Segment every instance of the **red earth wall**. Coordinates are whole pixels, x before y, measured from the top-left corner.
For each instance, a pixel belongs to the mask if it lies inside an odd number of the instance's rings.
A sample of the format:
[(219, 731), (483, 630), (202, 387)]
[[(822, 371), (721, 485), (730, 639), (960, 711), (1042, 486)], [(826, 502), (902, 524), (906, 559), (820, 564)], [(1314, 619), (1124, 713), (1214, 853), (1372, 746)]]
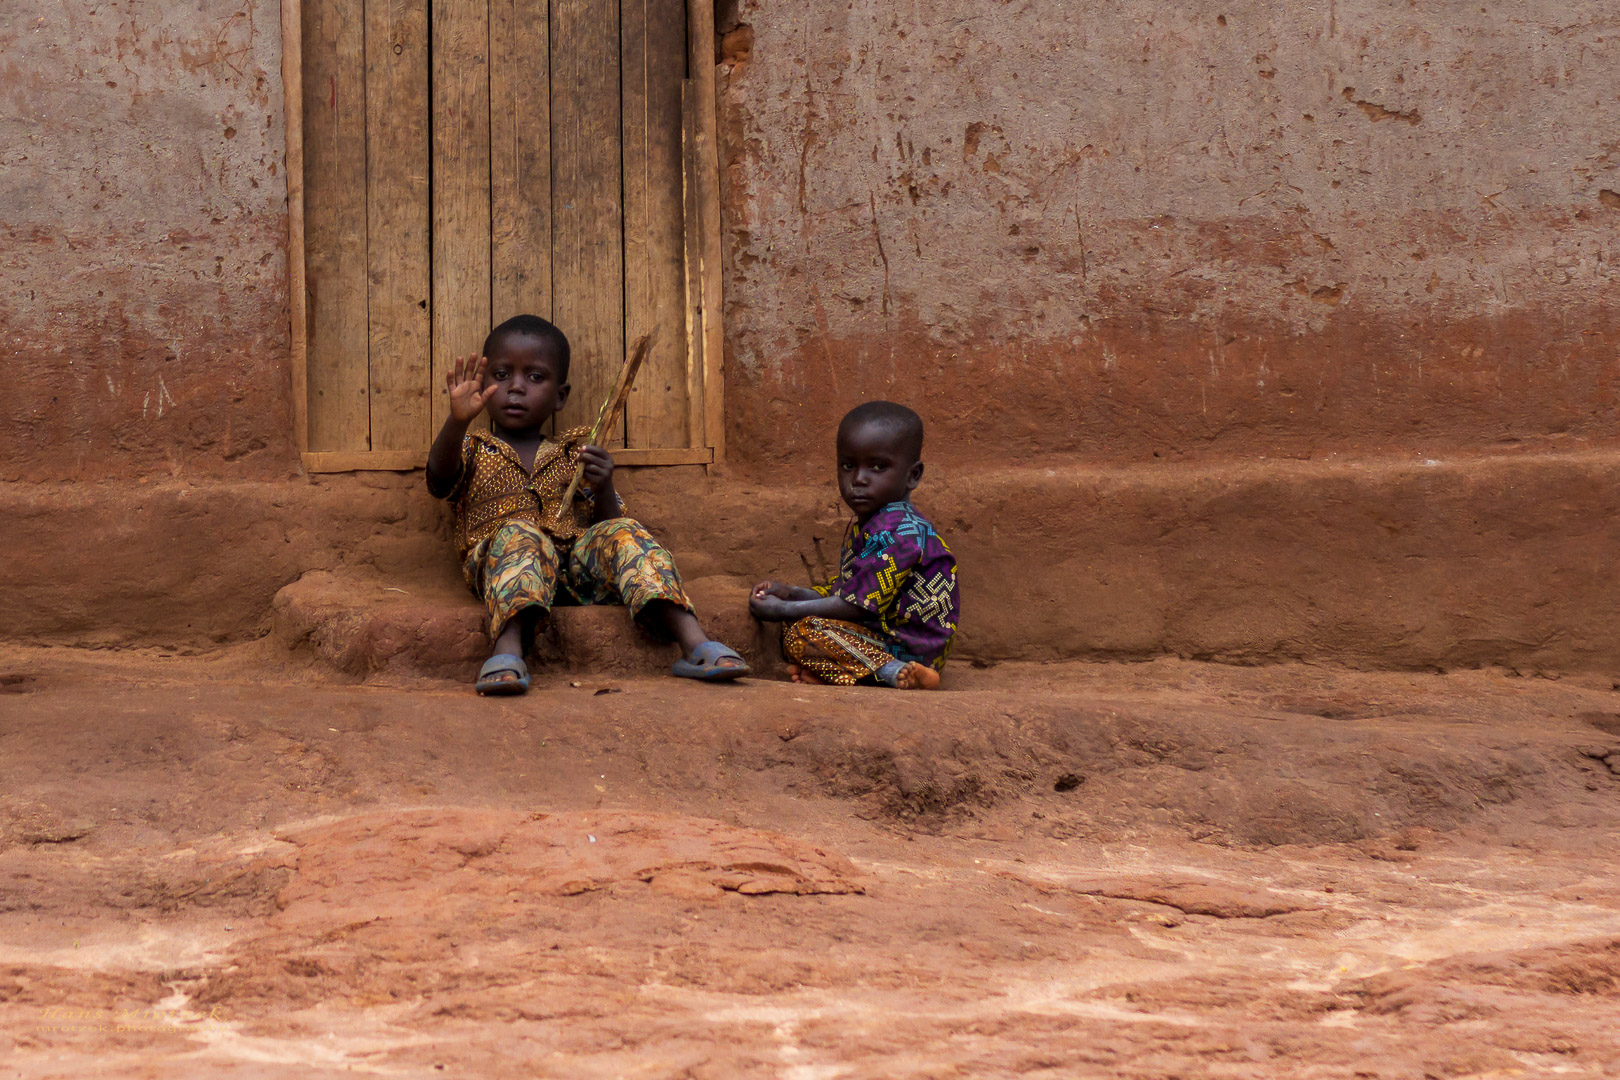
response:
[[(1447, 452), (1610, 442), (1616, 425), (1614, 268), (1620, 225), (1620, 148), (1606, 122), (1619, 100), (1620, 27), (1602, 0), (1541, 7), (1376, 2), (1131, 4), (814, 2), (785, 5), (723, 0), (720, 9), (727, 252), (728, 411), (733, 461), (781, 466), (825, 449), (828, 427), (848, 405), (875, 394), (915, 401), (932, 424), (931, 458), (965, 463), (1057, 452), (1108, 460)], [(278, 6), (240, 0), (73, 2), (43, 10), (12, 5), (0, 18), (0, 206), (5, 207), (0, 337), (13, 373), (0, 414), (0, 479), (84, 478), (149, 470), (190, 475), (285, 475), (291, 460)]]
[[(919, 496), (963, 553), (966, 657), (1191, 655), (1256, 661), (1301, 655), (1388, 666), (1512, 663), (1543, 670), (1620, 667), (1620, 543), (1607, 511), (1617, 486), (1615, 257), (1620, 228), (1620, 146), (1606, 122), (1620, 102), (1620, 23), (1606, 2), (1411, 5), (1367, 0), (1155, 4), (723, 0), (719, 3), (729, 465), (709, 481), (678, 470), (635, 478), (649, 518), (703, 574), (794, 574), (838, 533), (830, 489), (830, 431), (844, 408), (874, 395), (913, 402), (930, 423), (929, 478)], [(16, 610), (1, 634), (67, 643), (199, 645), (261, 633), (274, 590), (311, 568), (360, 565), (388, 574), (442, 573), (443, 520), (412, 477), (301, 478), (291, 435), (279, 9), (249, 0), (0, 6), (0, 473), (1, 593)]]
[(61, 4), (6, 4), (0, 11), (0, 347), (8, 374), (0, 396), (0, 480), (93, 480), (151, 474), (158, 476), (287, 476), (297, 468), (292, 438), (279, 4), (254, 0), (70, 0)]
[(1411, 4), (1394, 0), (1202, 0), (1173, 4), (1029, 0), (923, 3), (738, 0), (722, 13), (730, 428), (733, 459), (777, 466), (826, 452), (827, 432), (844, 409), (873, 395), (913, 402), (932, 425), (931, 459), (964, 462), (1062, 452), (1103, 460), (1440, 453), (1612, 442), (1616, 429), (1620, 152), (1610, 120), (1620, 102), (1620, 25), (1611, 2)]

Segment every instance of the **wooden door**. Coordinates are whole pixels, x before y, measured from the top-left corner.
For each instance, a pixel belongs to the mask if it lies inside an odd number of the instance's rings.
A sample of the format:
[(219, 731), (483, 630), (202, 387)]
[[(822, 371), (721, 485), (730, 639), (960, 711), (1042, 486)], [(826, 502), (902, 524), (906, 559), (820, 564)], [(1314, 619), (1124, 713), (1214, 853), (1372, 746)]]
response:
[(719, 254), (711, 7), (677, 0), (304, 0), (284, 6), (289, 108), (289, 190), (292, 214), (293, 334), (301, 447), (311, 471), (419, 467), (445, 414), (444, 373), (457, 356), (477, 351), (491, 326), (524, 311), (552, 319), (571, 338), (573, 393), (558, 425), (589, 424), (631, 344), (645, 333), (658, 332), (619, 429), (609, 441), (622, 464), (707, 463), (721, 452)]

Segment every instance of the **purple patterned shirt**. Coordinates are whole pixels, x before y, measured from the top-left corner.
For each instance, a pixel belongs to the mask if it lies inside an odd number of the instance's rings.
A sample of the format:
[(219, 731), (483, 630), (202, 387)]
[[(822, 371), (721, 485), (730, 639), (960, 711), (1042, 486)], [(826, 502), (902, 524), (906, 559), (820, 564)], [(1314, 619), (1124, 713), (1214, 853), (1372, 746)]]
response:
[(957, 628), (960, 606), (955, 557), (928, 520), (907, 500), (883, 506), (864, 526), (852, 521), (841, 550), (839, 575), (835, 581), (816, 590), (823, 595), (836, 595), (869, 613), (863, 622), (888, 640), (891, 651), (898, 659), (919, 661), (940, 669), (945, 663)]

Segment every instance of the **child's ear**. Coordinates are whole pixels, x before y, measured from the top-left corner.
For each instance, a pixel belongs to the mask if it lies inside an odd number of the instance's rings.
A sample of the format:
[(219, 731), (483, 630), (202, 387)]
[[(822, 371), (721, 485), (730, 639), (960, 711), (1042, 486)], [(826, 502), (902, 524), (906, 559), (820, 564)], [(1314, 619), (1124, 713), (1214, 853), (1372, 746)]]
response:
[(565, 383), (558, 388), (557, 395), (557, 402), (559, 409), (567, 402), (571, 388), (571, 384)]
[(923, 475), (924, 469), (924, 464), (919, 461), (914, 463), (909, 472), (907, 479), (907, 491), (909, 492), (917, 487)]

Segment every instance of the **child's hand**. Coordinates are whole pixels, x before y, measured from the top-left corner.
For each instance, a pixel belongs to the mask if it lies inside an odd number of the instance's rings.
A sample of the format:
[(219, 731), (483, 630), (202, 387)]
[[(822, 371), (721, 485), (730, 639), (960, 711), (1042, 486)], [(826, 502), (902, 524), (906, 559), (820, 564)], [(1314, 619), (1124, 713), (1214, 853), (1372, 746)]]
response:
[[(786, 621), (791, 617), (788, 610), (789, 601), (770, 592), (761, 593), (756, 586), (756, 592), (751, 596), (749, 606), (751, 614), (758, 620), (768, 622), (779, 622)], [(761, 583), (767, 585), (774, 583)]]
[(772, 596), (783, 599), (792, 599), (794, 590), (792, 586), (768, 580), (757, 583), (752, 592), (752, 598), (757, 599)]
[(497, 388), (494, 383), (485, 389), (483, 382), (488, 363), (487, 358), (469, 356), (464, 358), (458, 358), (446, 375), (446, 385), (452, 417), (458, 422), (467, 423), (474, 419), (483, 409)]
[(579, 461), (583, 466), (583, 481), (594, 491), (601, 492), (611, 485), (615, 468), (615, 464), (611, 455), (606, 449), (592, 445), (587, 445), (580, 448)]

